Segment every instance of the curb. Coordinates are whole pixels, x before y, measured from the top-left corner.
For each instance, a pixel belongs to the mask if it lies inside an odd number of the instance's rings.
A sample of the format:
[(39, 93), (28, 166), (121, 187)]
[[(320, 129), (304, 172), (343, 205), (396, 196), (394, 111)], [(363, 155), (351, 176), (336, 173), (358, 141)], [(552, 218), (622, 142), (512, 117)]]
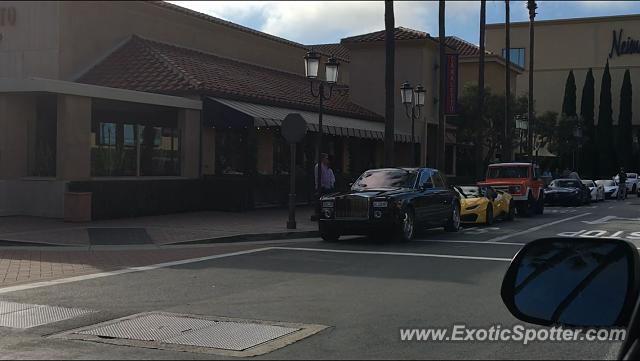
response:
[[(159, 247), (181, 245), (195, 245), (225, 243), (235, 243), (278, 240), (284, 240), (300, 238), (306, 238), (319, 237), (319, 231), (291, 231), (289, 232), (253, 234), (245, 234), (183, 241), (160, 244), (152, 243), (147, 245), (135, 244), (119, 244), (113, 246), (129, 248), (131, 249), (138, 248), (145, 248), (145, 246)], [(14, 247), (27, 248), (32, 247), (36, 248), (53, 247), (63, 249), (74, 249), (79, 248), (86, 249), (108, 247), (112, 245), (70, 245), (41, 242), (26, 241), (4, 240), (0, 239), (0, 247)]]
[(170, 245), (188, 245), (201, 244), (224, 243), (229, 243), (252, 242), (259, 241), (282, 240), (301, 238), (319, 237), (319, 231), (297, 231), (295, 232), (287, 232), (259, 234), (246, 234), (203, 239), (169, 243), (163, 244), (163, 246)]

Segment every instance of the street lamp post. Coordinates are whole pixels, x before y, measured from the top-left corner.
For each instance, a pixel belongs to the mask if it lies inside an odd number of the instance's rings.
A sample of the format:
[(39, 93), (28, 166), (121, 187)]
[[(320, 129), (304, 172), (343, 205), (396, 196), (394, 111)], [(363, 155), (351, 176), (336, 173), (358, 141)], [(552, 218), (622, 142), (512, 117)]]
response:
[[(406, 115), (411, 119), (411, 162), (410, 166), (414, 166), (416, 162), (415, 149), (415, 120), (421, 116), (421, 108), (424, 107), (426, 90), (421, 84), (417, 85), (415, 90), (408, 81), (405, 81), (400, 89), (402, 102), (405, 106)], [(416, 112), (416, 107), (417, 109), (417, 115)]]
[[(324, 101), (330, 99), (333, 94), (334, 86), (337, 82), (338, 76), (339, 62), (332, 56), (325, 64), (325, 81), (318, 78), (319, 67), (321, 56), (311, 49), (304, 58), (305, 62), (305, 75), (310, 81), (310, 89), (311, 95), (319, 100), (318, 107), (318, 132), (316, 144), (316, 164), (317, 168), (316, 183), (317, 200), (315, 216), (312, 216), (312, 220), (319, 219), (320, 211), (320, 199), (322, 195), (322, 174), (320, 162), (321, 149), (323, 132), (323, 105)], [(318, 84), (318, 91), (313, 90), (316, 83)], [(325, 90), (325, 85), (328, 85), (328, 91)]]

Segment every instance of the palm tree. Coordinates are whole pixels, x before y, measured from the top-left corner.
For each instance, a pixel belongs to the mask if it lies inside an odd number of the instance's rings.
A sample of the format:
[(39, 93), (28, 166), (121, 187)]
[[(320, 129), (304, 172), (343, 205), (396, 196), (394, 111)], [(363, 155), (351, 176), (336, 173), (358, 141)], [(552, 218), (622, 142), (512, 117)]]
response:
[(511, 160), (511, 145), (510, 147), (511, 139), (510, 134), (511, 130), (510, 109), (511, 98), (510, 75), (511, 66), (510, 55), (510, 13), (509, 0), (505, 0), (505, 56), (506, 60), (505, 75), (505, 112), (503, 142), (502, 160), (509, 161)]
[[(485, 87), (485, 39), (486, 17), (486, 0), (481, 0), (480, 5), (480, 18), (479, 61), (478, 88), (478, 120), (476, 123), (477, 127), (482, 127), (484, 123), (483, 119)], [(475, 157), (476, 170), (475, 174), (477, 179), (481, 178), (484, 170), (483, 157), (482, 155), (484, 151), (483, 146), (482, 137), (478, 136), (475, 146)], [(479, 134), (480, 132), (475, 133)]]
[(446, 172), (445, 161), (445, 135), (446, 131), (445, 116), (446, 80), (446, 65), (445, 42), (445, 0), (439, 0), (439, 53), (440, 57), (439, 78), (439, 113), (438, 134), (437, 163), (437, 167), (441, 172)]
[(394, 106), (395, 98), (394, 100), (395, 91), (394, 87), (395, 51), (395, 32), (393, 0), (385, 0), (385, 135), (384, 142), (385, 166), (390, 167), (394, 166)]

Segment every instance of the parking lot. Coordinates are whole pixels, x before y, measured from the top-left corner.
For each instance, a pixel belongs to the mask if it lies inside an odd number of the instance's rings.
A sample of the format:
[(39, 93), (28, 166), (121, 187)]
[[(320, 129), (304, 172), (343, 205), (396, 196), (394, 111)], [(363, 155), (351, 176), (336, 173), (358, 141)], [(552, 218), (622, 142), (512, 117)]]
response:
[(0, 327), (2, 358), (46, 358), (199, 359), (225, 356), (199, 353), (188, 349), (174, 350), (153, 345), (141, 347), (125, 346), (97, 341), (69, 340), (58, 336), (67, 331), (141, 313), (154, 311), (228, 318), (327, 326), (319, 332), (258, 357), (263, 358), (426, 358), (430, 359), (475, 358), (523, 359), (542, 358), (598, 359), (615, 357), (616, 343), (534, 343), (526, 346), (516, 342), (402, 342), (398, 330), (410, 327), (449, 327), (457, 323), (474, 327), (511, 326), (519, 322), (504, 308), (499, 293), (502, 277), (511, 259), (525, 243), (544, 237), (568, 236), (624, 238), (640, 246), (640, 200), (634, 197), (622, 202), (610, 201), (579, 207), (548, 207), (542, 216), (516, 219), (512, 222), (497, 222), (491, 227), (476, 226), (466, 227), (458, 233), (447, 233), (439, 229), (422, 231), (412, 243), (369, 240), (362, 237), (346, 238), (337, 243), (327, 243), (317, 239), (300, 239), (257, 244), (239, 251), (117, 272), (106, 272), (49, 282), (35, 283), (0, 289), (0, 301), (59, 306), (94, 311), (72, 318), (27, 329)]

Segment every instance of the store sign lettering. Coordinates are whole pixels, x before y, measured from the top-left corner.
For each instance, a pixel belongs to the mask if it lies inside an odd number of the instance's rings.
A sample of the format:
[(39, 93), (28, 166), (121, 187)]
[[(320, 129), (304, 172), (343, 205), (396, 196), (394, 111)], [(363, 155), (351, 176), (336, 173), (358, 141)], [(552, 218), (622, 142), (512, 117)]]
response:
[(623, 40), (623, 29), (620, 29), (618, 34), (614, 29), (613, 34), (613, 40), (611, 50), (609, 56), (610, 59), (615, 55), (619, 56), (627, 54), (640, 54), (640, 40), (636, 40), (629, 37), (625, 40)]

